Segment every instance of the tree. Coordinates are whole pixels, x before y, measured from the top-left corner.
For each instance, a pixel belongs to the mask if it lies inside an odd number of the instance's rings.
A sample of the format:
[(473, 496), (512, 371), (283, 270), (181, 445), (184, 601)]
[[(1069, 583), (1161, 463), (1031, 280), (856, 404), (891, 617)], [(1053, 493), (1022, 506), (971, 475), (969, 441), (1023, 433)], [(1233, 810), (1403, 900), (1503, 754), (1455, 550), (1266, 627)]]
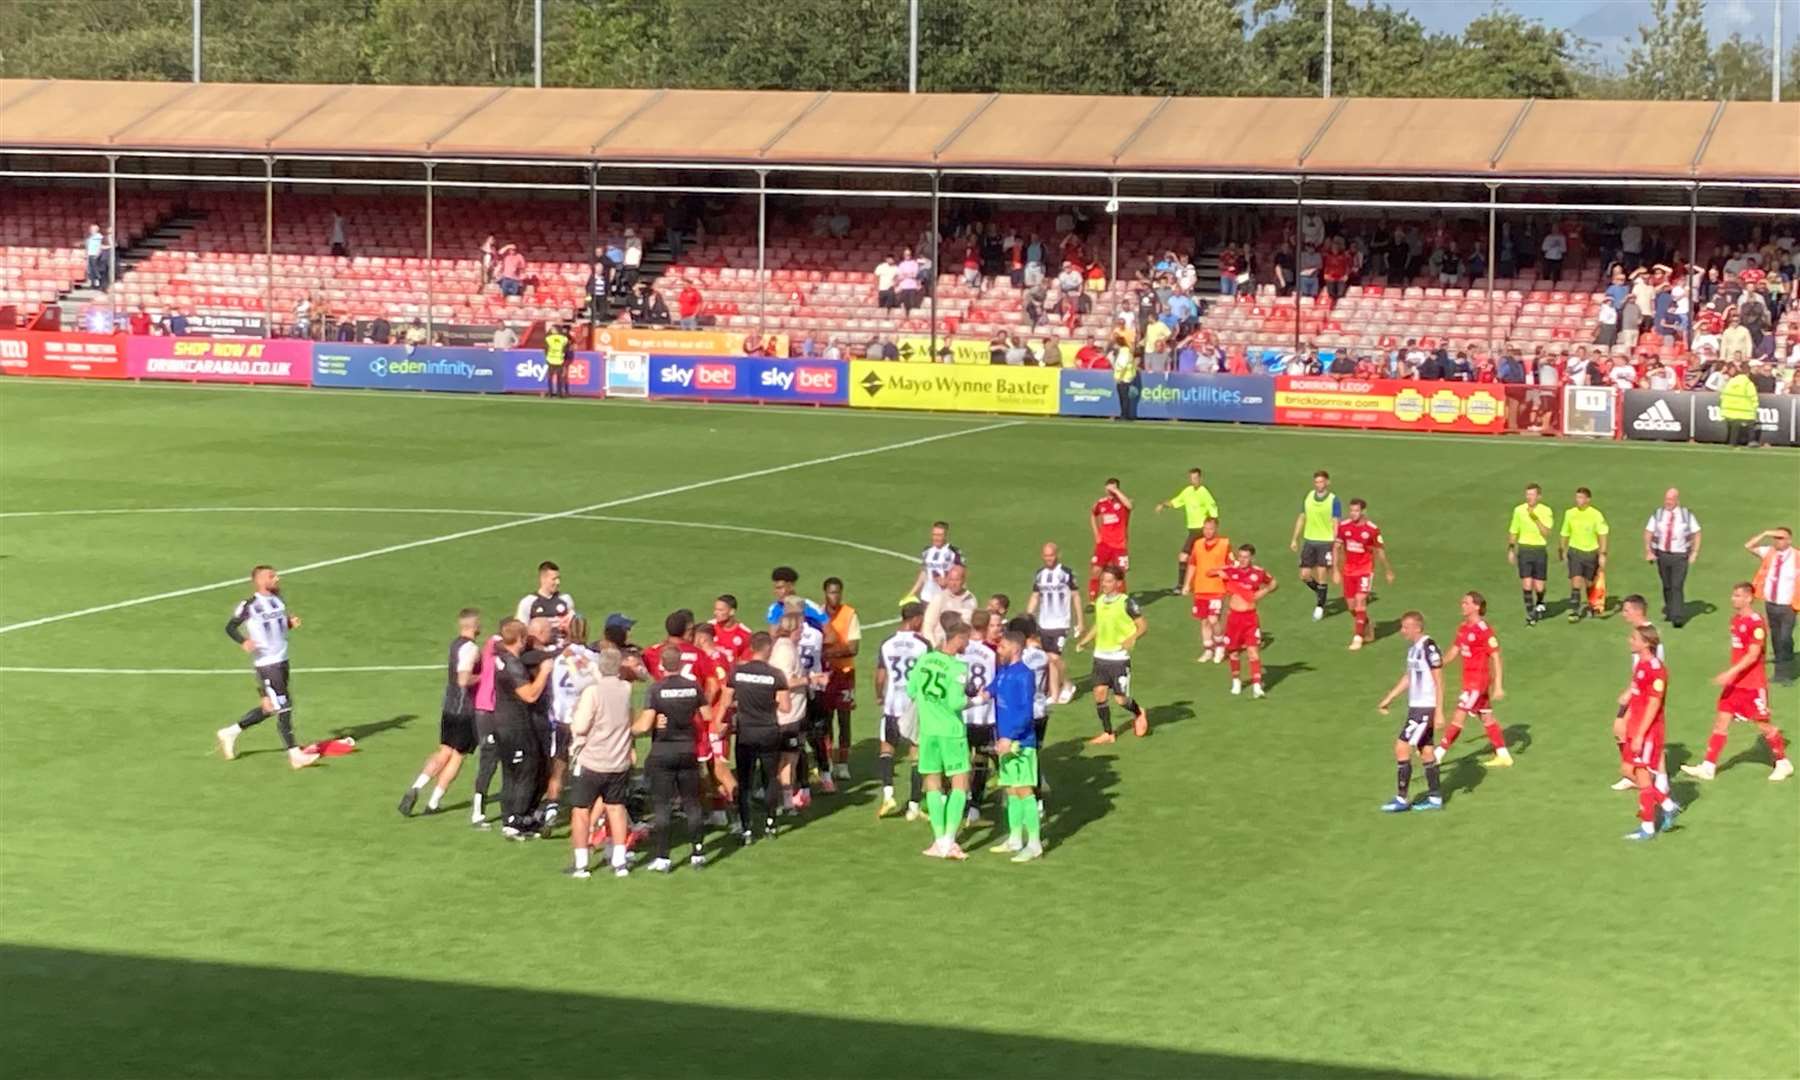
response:
[(1712, 98), (1718, 82), (1703, 20), (1703, 0), (1651, 0), (1652, 24), (1639, 27), (1639, 43), (1633, 49), (1626, 62), (1626, 82), (1632, 97), (1654, 100), (1691, 100)]
[(1577, 37), (1508, 12), (1497, 11), (1472, 20), (1464, 30), (1459, 48), (1440, 55), (1433, 71), (1433, 82), (1448, 87), (1456, 96), (1502, 98), (1563, 98), (1576, 96), (1576, 73), (1585, 44)]
[(1772, 75), (1772, 50), (1759, 42), (1745, 40), (1735, 32), (1714, 50), (1711, 65), (1715, 81), (1710, 96), (1730, 100), (1766, 100), (1770, 94)]

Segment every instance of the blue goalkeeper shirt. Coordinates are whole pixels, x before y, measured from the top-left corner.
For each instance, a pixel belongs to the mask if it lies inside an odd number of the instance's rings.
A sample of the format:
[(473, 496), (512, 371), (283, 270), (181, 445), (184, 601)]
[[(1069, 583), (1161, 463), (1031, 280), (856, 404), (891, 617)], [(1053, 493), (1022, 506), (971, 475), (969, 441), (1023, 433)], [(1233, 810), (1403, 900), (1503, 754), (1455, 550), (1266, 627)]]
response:
[(997, 737), (1010, 740), (1022, 747), (1035, 748), (1037, 744), (1033, 715), (1036, 689), (1036, 676), (1029, 666), (1020, 661), (1000, 666), (989, 688), (995, 704)]

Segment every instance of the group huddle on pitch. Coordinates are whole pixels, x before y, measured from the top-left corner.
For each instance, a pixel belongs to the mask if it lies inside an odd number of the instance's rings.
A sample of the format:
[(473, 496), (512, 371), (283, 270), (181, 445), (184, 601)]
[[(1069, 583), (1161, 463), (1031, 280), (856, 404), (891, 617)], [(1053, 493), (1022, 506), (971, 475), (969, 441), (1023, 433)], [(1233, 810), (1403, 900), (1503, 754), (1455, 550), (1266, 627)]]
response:
[[(484, 640), (481, 612), (464, 608), (448, 650), (438, 744), (398, 803), (400, 813), (438, 812), (467, 755), (478, 755), (469, 821), (487, 830), (491, 786), (498, 775), (501, 835), (520, 842), (548, 835), (566, 820), (576, 878), (604, 865), (624, 877), (647, 839), (649, 869), (668, 872), (677, 811), (684, 824), (691, 867), (705, 866), (707, 830), (723, 830), (744, 846), (781, 835), (788, 819), (851, 778), (849, 756), (863, 625), (837, 576), (821, 581), (821, 603), (801, 596), (793, 567), (774, 568), (764, 630), (746, 626), (730, 593), (713, 599), (709, 621), (684, 608), (668, 613), (657, 644), (633, 643), (634, 619), (609, 613), (597, 638), (562, 585), (559, 566), (540, 563), (537, 588)], [(1078, 690), (1063, 655), (1092, 647), (1091, 694), (1099, 729), (1089, 745), (1114, 743), (1113, 707), (1121, 707), (1135, 736), (1149, 733), (1150, 715), (1132, 694), (1132, 652), (1149, 623), (1126, 584), (1133, 499), (1111, 478), (1088, 512), (1093, 541), (1085, 600), (1056, 543), (1045, 543), (1022, 613), (1003, 592), (981, 599), (967, 587), (968, 564), (939, 520), (876, 657), (878, 818), (903, 813), (895, 789), (895, 757), (912, 763), (904, 819), (930, 821), (929, 858), (965, 860), (959, 837), (982, 822), (991, 786), (998, 795), (993, 851), (1022, 864), (1041, 858), (1048, 783), (1039, 758), (1052, 708), (1070, 703)], [(1504, 769), (1515, 764), (1492, 705), (1505, 696), (1501, 648), (1481, 592), (1467, 591), (1448, 657), (1413, 610), (1398, 620), (1407, 649), (1402, 675), (1377, 705), (1382, 714), (1403, 695), (1407, 713), (1394, 743), (1397, 788), (1384, 813), (1443, 809), (1440, 766), (1468, 722), (1479, 721), (1492, 751), (1480, 763)], [(1188, 531), (1177, 556), (1176, 592), (1191, 595), (1202, 663), (1230, 663), (1230, 693), (1264, 698), (1259, 604), (1279, 587), (1250, 546), (1223, 536), (1219, 506), (1196, 467), (1181, 490), (1154, 508), (1183, 511)], [(1797, 562), (1790, 530), (1776, 528), (1745, 543), (1761, 568), (1731, 591), (1730, 665), (1713, 680), (1722, 689), (1704, 760), (1681, 771), (1711, 780), (1733, 720), (1755, 724), (1773, 754), (1772, 781), (1792, 775), (1781, 732), (1770, 720), (1764, 664), (1773, 626), (1777, 678), (1791, 678)], [(1396, 578), (1380, 531), (1360, 498), (1341, 503), (1322, 469), (1303, 498), (1290, 541), (1317, 620), (1325, 617), (1333, 583), (1341, 587), (1356, 651), (1375, 637), (1368, 611), (1378, 564), (1390, 585)], [(1682, 810), (1671, 796), (1662, 744), (1670, 672), (1644, 597), (1628, 595), (1618, 609), (1630, 635), (1631, 673), (1612, 729), (1621, 764), (1615, 789), (1639, 792), (1639, 826), (1626, 839), (1646, 840), (1668, 830)], [(1541, 621), (1552, 534), (1569, 569), (1571, 622), (1605, 611), (1606, 519), (1580, 488), (1558, 534), (1538, 485), (1529, 485), (1508, 526), (1507, 555), (1519, 574), (1527, 627)], [(216, 735), (227, 759), (243, 731), (272, 714), (295, 769), (317, 760), (293, 735), (286, 639), (301, 622), (286, 609), (274, 568), (259, 566), (225, 630), (253, 659), (262, 701)], [(1645, 554), (1664, 580), (1664, 618), (1683, 624), (1685, 567), (1699, 552), (1699, 523), (1672, 488), (1645, 528)], [(1446, 722), (1445, 664), (1460, 661), (1461, 681)], [(1409, 792), (1416, 757), (1428, 790), (1417, 802)]]

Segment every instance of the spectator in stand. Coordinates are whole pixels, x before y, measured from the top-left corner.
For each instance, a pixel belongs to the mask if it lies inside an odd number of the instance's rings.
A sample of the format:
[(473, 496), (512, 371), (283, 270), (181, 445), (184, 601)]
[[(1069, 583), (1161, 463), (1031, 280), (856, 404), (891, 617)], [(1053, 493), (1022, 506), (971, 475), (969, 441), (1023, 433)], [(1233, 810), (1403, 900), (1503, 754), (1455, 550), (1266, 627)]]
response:
[(1060, 368), (1063, 363), (1062, 347), (1059, 339), (1053, 336), (1047, 336), (1041, 339), (1039, 354), (1039, 361), (1042, 366)]
[(1278, 296), (1288, 296), (1294, 292), (1295, 271), (1294, 256), (1291, 249), (1284, 247), (1277, 252), (1274, 261), (1276, 291)]
[(1433, 257), (1436, 267), (1438, 284), (1445, 288), (1459, 287), (1462, 272), (1461, 259), (1455, 242), (1451, 241), (1446, 246), (1438, 248)]
[(1333, 358), (1327, 370), (1330, 375), (1340, 378), (1351, 377), (1357, 374), (1358, 363), (1348, 350), (1340, 349)]
[(1023, 280), (1026, 287), (1046, 278), (1045, 247), (1037, 233), (1031, 233), (1025, 248), (1025, 263)]
[(833, 336), (829, 340), (822, 358), (829, 360), (846, 360), (844, 343), (841, 337)]
[(133, 336), (150, 336), (152, 328), (152, 321), (144, 306), (140, 305), (128, 316), (129, 333)]
[(164, 316), (163, 321), (163, 327), (166, 335), (176, 337), (188, 336), (189, 320), (179, 307), (171, 306)]
[(1719, 338), (1718, 357), (1721, 366), (1729, 366), (1746, 362), (1752, 354), (1755, 342), (1749, 330), (1742, 325), (1736, 309), (1729, 309), (1725, 316), (1725, 326)]
[(1754, 347), (1760, 345), (1773, 324), (1772, 313), (1763, 290), (1768, 277), (1765, 272), (1755, 267), (1742, 272), (1738, 277), (1744, 288), (1738, 300), (1737, 315), (1739, 323), (1749, 333)]
[(406, 328), (404, 336), (404, 343), (410, 349), (428, 345), (430, 341), (430, 333), (420, 318), (414, 317)]
[(86, 260), (85, 283), (89, 288), (105, 288), (105, 272), (103, 268), (105, 245), (105, 238), (98, 224), (91, 224), (84, 239), (84, 248)]
[(1023, 312), (1031, 330), (1035, 331), (1038, 326), (1044, 319), (1049, 308), (1049, 288), (1046, 282), (1040, 280), (1024, 290), (1023, 299)]
[(1241, 254), (1235, 246), (1226, 243), (1219, 255), (1219, 276), (1218, 293), (1224, 297), (1236, 296), (1239, 284), (1239, 276), (1244, 272), (1246, 265), (1245, 256)]
[(1483, 242), (1476, 241), (1470, 254), (1464, 262), (1464, 271), (1471, 287), (1478, 287), (1485, 279), (1488, 271), (1487, 258)]
[(312, 336), (312, 319), (313, 303), (310, 295), (305, 295), (295, 301), (292, 323), (292, 337), (309, 340)]
[(1639, 381), (1636, 369), (1630, 359), (1621, 357), (1615, 362), (1607, 372), (1607, 379), (1614, 388), (1621, 391), (1638, 388)]
[(1010, 338), (1003, 357), (1004, 363), (1010, 366), (1022, 366), (1028, 363), (1030, 359), (1030, 354), (1021, 337), (1015, 334)]
[(1059, 295), (1058, 310), (1066, 313), (1079, 311), (1084, 279), (1083, 274), (1072, 261), (1064, 261), (1056, 280), (1056, 285)]
[(496, 245), (496, 237), (492, 234), (488, 234), (481, 244), (478, 252), (481, 276), (480, 287), (484, 289), (486, 285), (493, 281), (498, 267), (498, 253)]
[(1312, 298), (1319, 294), (1321, 281), (1322, 258), (1316, 246), (1308, 242), (1301, 253), (1298, 271), (1298, 283), (1301, 297)]
[(335, 341), (342, 343), (351, 343), (355, 341), (357, 328), (355, 320), (351, 317), (341, 316), (335, 327)]
[(1524, 365), (1509, 346), (1495, 367), (1495, 381), (1507, 385), (1522, 385), (1528, 380)]
[(624, 234), (622, 257), (621, 284), (627, 289), (634, 288), (640, 276), (643, 253), (643, 244), (635, 229), (627, 228)]
[(698, 330), (700, 317), (704, 301), (703, 296), (693, 279), (686, 279), (678, 295), (677, 308), (681, 330)]
[(1604, 291), (1605, 298), (1611, 301), (1615, 308), (1622, 307), (1625, 301), (1631, 293), (1631, 285), (1626, 276), (1626, 272), (1622, 265), (1614, 262), (1610, 271), (1610, 280)]
[(1322, 276), (1326, 292), (1334, 303), (1342, 299), (1346, 292), (1351, 271), (1352, 258), (1351, 253), (1347, 251), (1342, 237), (1332, 237), (1322, 258)]
[(603, 247), (596, 247), (588, 278), (584, 285), (584, 291), (588, 297), (587, 312), (589, 319), (597, 323), (611, 322), (611, 301), (614, 267), (607, 258)]
[(1091, 370), (1107, 370), (1111, 367), (1109, 355), (1100, 338), (1096, 337), (1091, 339), (1075, 353), (1075, 366), (1080, 369)]
[(662, 296), (648, 281), (640, 280), (633, 291), (628, 309), (632, 325), (666, 326), (670, 320), (670, 313)]
[(1153, 319), (1148, 324), (1143, 335), (1143, 369), (1149, 373), (1164, 374), (1169, 371), (1171, 356), (1169, 348), (1173, 332), (1163, 319)]
[(1474, 381), (1475, 375), (1475, 367), (1466, 351), (1458, 351), (1455, 355), (1446, 365), (1446, 378), (1453, 381), (1468, 382)]
[[(1654, 318), (1657, 286), (1652, 282), (1650, 272), (1641, 267), (1632, 271), (1630, 275), (1631, 287), (1631, 297), (1636, 303), (1637, 310), (1640, 314), (1640, 323), (1637, 328), (1640, 332), (1650, 328)], [(1622, 323), (1621, 330), (1626, 329)]]
[(1186, 254), (1179, 254), (1176, 258), (1176, 264), (1174, 276), (1178, 293), (1185, 296), (1192, 293), (1197, 283), (1197, 270)]
[(1678, 381), (1673, 370), (1661, 358), (1653, 361), (1646, 376), (1646, 383), (1649, 389), (1660, 391), (1669, 391), (1679, 389)]
[(1168, 315), (1173, 321), (1172, 327), (1177, 334), (1182, 335), (1190, 334), (1196, 329), (1199, 319), (1199, 308), (1192, 296), (1184, 292), (1176, 292), (1169, 299), (1167, 306)]
[(1417, 364), (1415, 377), (1422, 381), (1441, 381), (1447, 377), (1443, 363), (1436, 351), (1426, 353), (1423, 360)]
[[(1087, 265), (1083, 277), (1084, 285), (1087, 293), (1096, 296), (1104, 293), (1108, 285), (1105, 267), (1100, 262), (1096, 261)], [(1088, 309), (1088, 305), (1085, 301), (1081, 306), (1083, 310)]]
[(495, 331), (491, 340), (491, 348), (496, 351), (502, 351), (516, 348), (519, 343), (519, 336), (511, 324), (503, 322)]
[(876, 289), (878, 306), (884, 312), (890, 311), (897, 306), (896, 285), (899, 275), (899, 270), (892, 255), (885, 255), (871, 273)]
[(1540, 351), (1536, 358), (1535, 367), (1536, 385), (1543, 387), (1556, 387), (1562, 382), (1560, 367), (1556, 357)]
[(1594, 343), (1601, 346), (1611, 348), (1618, 340), (1620, 313), (1610, 289), (1600, 302), (1596, 317)]
[(332, 212), (332, 218), (328, 242), (329, 252), (332, 256), (343, 257), (348, 257), (350, 253), (347, 237), (346, 224), (340, 212), (335, 209)]
[(974, 243), (965, 246), (962, 263), (962, 284), (966, 287), (980, 289), (983, 281), (983, 265), (980, 252)]
[(905, 248), (897, 266), (896, 297), (901, 308), (908, 315), (918, 306), (920, 297), (922, 265), (911, 248)]
[(1542, 269), (1544, 278), (1553, 284), (1560, 280), (1564, 261), (1568, 250), (1568, 243), (1560, 224), (1553, 224), (1541, 243)]
[(1635, 291), (1627, 298), (1623, 306), (1619, 309), (1617, 317), (1617, 343), (1629, 351), (1635, 348), (1641, 331), (1642, 316), (1638, 298)]
[(1575, 386), (1592, 385), (1594, 381), (1590, 371), (1592, 364), (1585, 348), (1578, 347), (1572, 355), (1566, 358), (1564, 365), (1564, 378), (1567, 384)]
[(879, 347), (880, 359), (894, 361), (899, 359), (899, 350), (896, 342), (889, 338), (881, 337)]
[(519, 297), (523, 295), (526, 260), (515, 243), (507, 243), (500, 249), (497, 280), (499, 292), (506, 297)]

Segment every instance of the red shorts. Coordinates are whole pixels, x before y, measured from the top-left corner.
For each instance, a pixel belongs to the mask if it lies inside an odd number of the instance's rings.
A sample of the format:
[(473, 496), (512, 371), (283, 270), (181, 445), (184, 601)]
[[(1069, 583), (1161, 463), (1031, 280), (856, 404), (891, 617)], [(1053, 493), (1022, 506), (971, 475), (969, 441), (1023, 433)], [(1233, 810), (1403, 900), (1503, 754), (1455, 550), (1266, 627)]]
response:
[(848, 671), (831, 670), (829, 674), (827, 683), (820, 696), (820, 706), (824, 709), (833, 712), (854, 707), (856, 678), (854, 670)]
[(710, 753), (713, 760), (727, 763), (730, 759), (729, 749), (726, 736), (719, 734), (710, 734), (709, 739)]
[(1485, 686), (1477, 687), (1469, 687), (1465, 686), (1459, 694), (1456, 707), (1463, 712), (1484, 715), (1492, 713), (1488, 691)]
[(1373, 577), (1372, 573), (1363, 573), (1353, 574), (1346, 571), (1343, 575), (1343, 589), (1346, 599), (1368, 597), (1372, 591)]
[(1225, 598), (1223, 594), (1213, 594), (1209, 595), (1194, 595), (1193, 600), (1193, 618), (1200, 620), (1205, 620), (1215, 618), (1223, 611)]
[(712, 760), (713, 752), (713, 746), (711, 736), (711, 725), (696, 718), (696, 722), (694, 738), (694, 746), (697, 762), (704, 764)]
[(1718, 712), (1729, 713), (1735, 720), (1750, 722), (1768, 722), (1770, 718), (1766, 688), (1732, 687), (1722, 692), (1718, 700)]
[(1258, 614), (1254, 611), (1227, 611), (1225, 625), (1226, 648), (1229, 652), (1235, 652), (1260, 645), (1260, 626)]
[(1108, 565), (1116, 565), (1122, 570), (1129, 571), (1129, 556), (1126, 549), (1102, 543), (1096, 543), (1090, 564), (1097, 570)]
[(1638, 750), (1635, 754), (1630, 754), (1628, 764), (1654, 771), (1660, 769), (1664, 748), (1664, 723), (1657, 722), (1646, 732)]

